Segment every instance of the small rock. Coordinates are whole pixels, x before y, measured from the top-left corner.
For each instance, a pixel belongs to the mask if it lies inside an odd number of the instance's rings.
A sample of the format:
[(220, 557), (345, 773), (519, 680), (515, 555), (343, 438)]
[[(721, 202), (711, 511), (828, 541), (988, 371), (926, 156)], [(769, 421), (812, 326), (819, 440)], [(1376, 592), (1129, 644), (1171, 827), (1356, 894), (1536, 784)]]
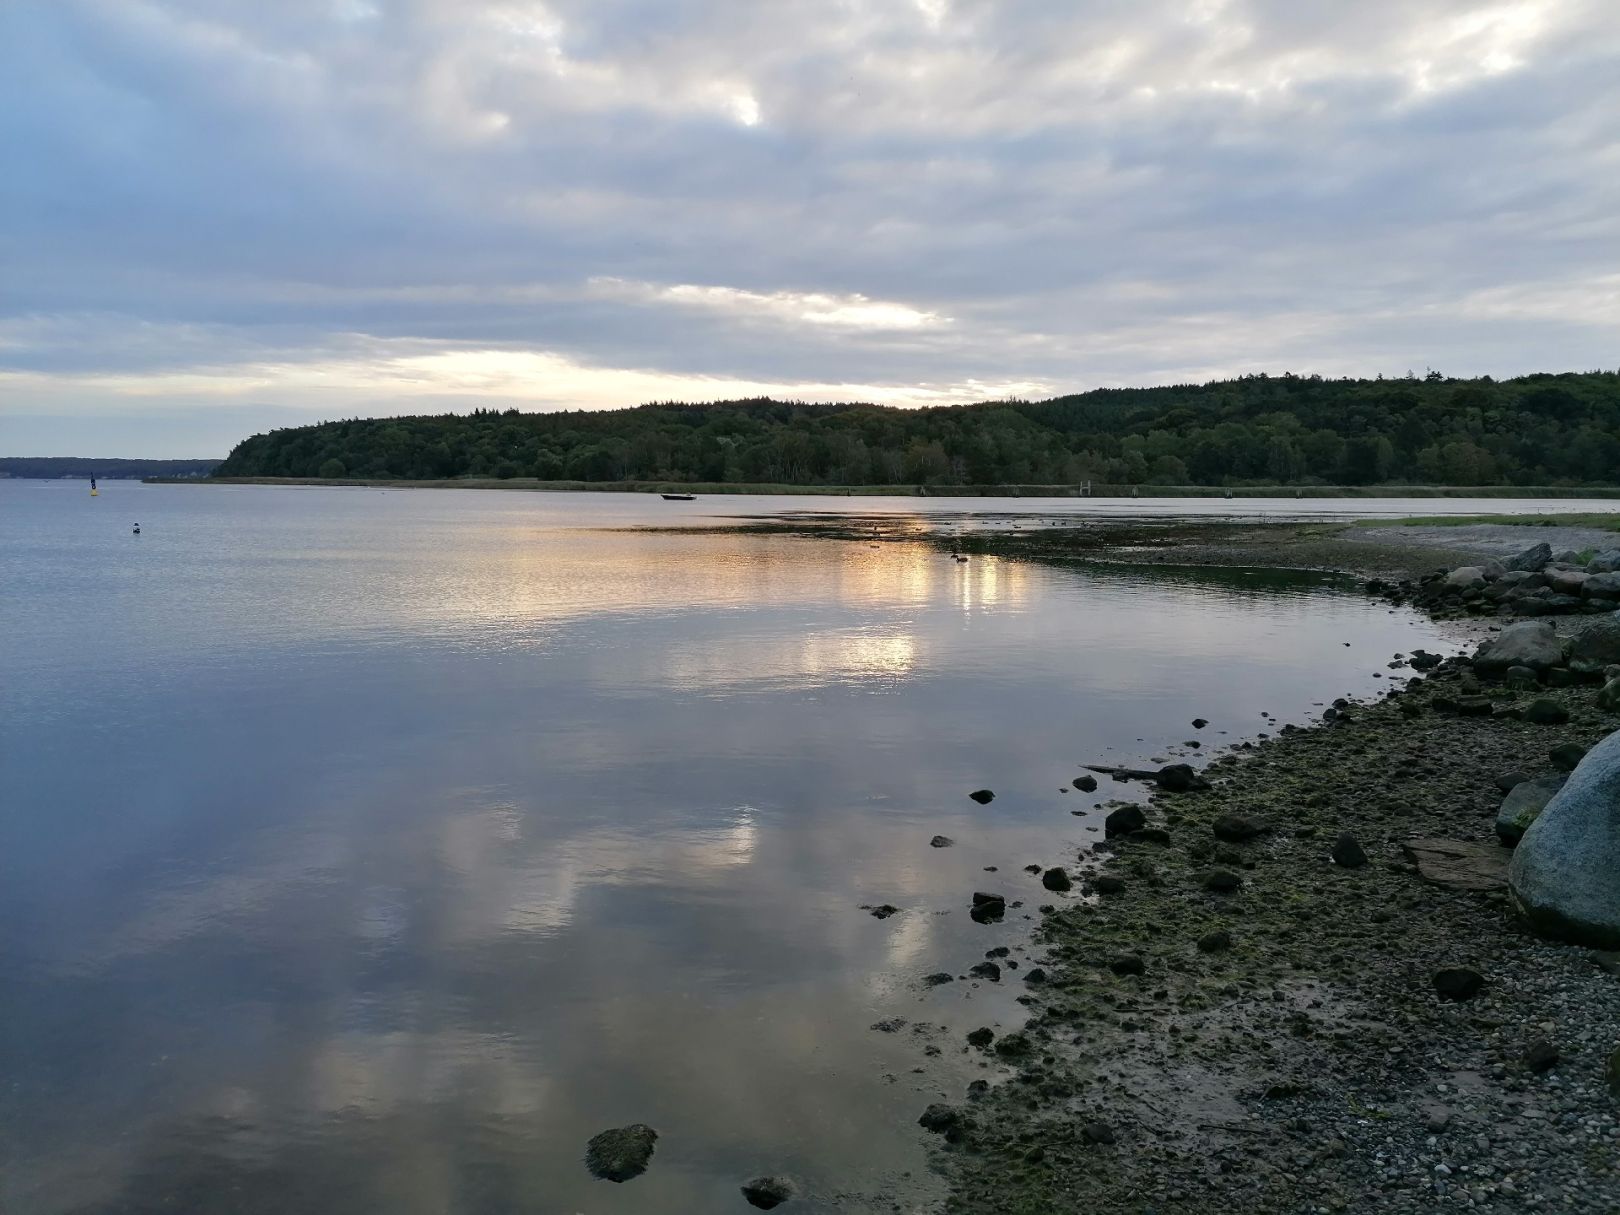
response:
[(1194, 729), (1203, 729), (1210, 723), (1205, 719), (1200, 717), (1193, 719), (1191, 724)]
[(1098, 781), (1094, 776), (1087, 774), (1074, 778), (1072, 782), (1074, 788), (1079, 791), (1087, 793), (1095, 792), (1098, 788)]
[(1478, 993), (1485, 984), (1484, 976), (1469, 967), (1448, 967), (1435, 972), (1432, 978), (1432, 983), (1436, 992), (1442, 1000), (1457, 1002), (1468, 1000)]
[(1045, 889), (1056, 892), (1064, 892), (1072, 889), (1072, 882), (1064, 869), (1055, 867), (1044, 870), (1041, 879), (1042, 884)]
[(1198, 938), (1196, 944), (1199, 951), (1205, 953), (1214, 953), (1226, 951), (1232, 947), (1233, 939), (1229, 931), (1222, 929), (1208, 932)]
[(883, 920), (897, 913), (901, 910), (894, 905), (888, 904), (883, 904), (869, 908), (871, 916)]
[(1211, 830), (1217, 838), (1231, 842), (1245, 842), (1266, 833), (1269, 829), (1267, 825), (1243, 816), (1225, 813), (1214, 821)]
[(1335, 864), (1343, 868), (1350, 869), (1360, 868), (1368, 863), (1368, 858), (1363, 848), (1353, 835), (1345, 833), (1340, 835), (1331, 852), (1331, 856)]
[(970, 917), (981, 924), (1000, 920), (1005, 916), (1006, 902), (1003, 896), (981, 892), (974, 892), (970, 909)]
[(633, 1124), (625, 1127), (606, 1130), (591, 1138), (586, 1147), (586, 1164), (589, 1171), (598, 1178), (620, 1183), (636, 1177), (645, 1171), (653, 1153), (658, 1133), (645, 1124)]
[(1123, 893), (1127, 889), (1127, 884), (1124, 878), (1111, 874), (1105, 874), (1097, 877), (1092, 884), (1096, 892), (1102, 895), (1115, 895)]
[(741, 1187), (741, 1192), (749, 1204), (759, 1209), (770, 1210), (790, 1200), (796, 1194), (792, 1184), (784, 1178), (771, 1176), (757, 1178)]
[(1103, 1145), (1110, 1145), (1117, 1142), (1116, 1134), (1111, 1126), (1105, 1122), (1099, 1121), (1085, 1122), (1081, 1129), (1082, 1138), (1089, 1143)]
[(1504, 794), (1510, 792), (1520, 784), (1531, 779), (1530, 774), (1521, 770), (1517, 770), (1496, 777), (1494, 782), (1497, 788)]
[(995, 962), (985, 961), (976, 964), (969, 969), (968, 973), (972, 976), (994, 982), (999, 982), (1001, 975), (1001, 969)]
[(1549, 757), (1553, 765), (1566, 772), (1573, 771), (1584, 757), (1588, 749), (1572, 742), (1566, 742), (1550, 749)]
[(1047, 981), (1048, 976), (1044, 969), (1039, 967), (1033, 967), (1024, 975), (1024, 981), (1028, 984), (1036, 985), (1043, 984)]
[(1438, 1110), (1430, 1113), (1427, 1117), (1425, 1123), (1426, 1130), (1432, 1134), (1441, 1134), (1449, 1127), (1451, 1120), (1451, 1112), (1444, 1110)]
[(1210, 788), (1208, 782), (1198, 774), (1196, 770), (1187, 764), (1173, 764), (1161, 768), (1156, 775), (1155, 780), (1160, 788), (1170, 792), (1185, 792)]
[(986, 804), (994, 800), (995, 795), (990, 789), (982, 789), (971, 792), (968, 796), (973, 800), (981, 805)]
[(936, 835), (930, 839), (930, 846), (934, 848), (944, 848), (951, 847), (954, 842), (951, 838), (943, 835)]
[(1200, 879), (1202, 885), (1205, 889), (1220, 893), (1229, 893), (1235, 891), (1241, 887), (1243, 883), (1242, 877), (1228, 870), (1216, 868), (1205, 872)]
[(943, 1134), (956, 1128), (961, 1122), (960, 1114), (950, 1106), (939, 1103), (935, 1103), (928, 1106), (918, 1120), (919, 1125), (930, 1132)]
[(1524, 1066), (1532, 1072), (1539, 1074), (1550, 1070), (1560, 1062), (1560, 1054), (1556, 1046), (1546, 1039), (1536, 1039), (1527, 1049), (1523, 1059)]
[(980, 1027), (968, 1033), (965, 1038), (969, 1045), (981, 1049), (988, 1048), (994, 1039), (994, 1033), (989, 1027)]
[(895, 1017), (886, 1019), (873, 1023), (870, 1027), (873, 1031), (888, 1033), (894, 1033), (905, 1027), (908, 1023), (907, 1019)]
[(1120, 976), (1139, 975), (1145, 973), (1145, 962), (1139, 955), (1129, 954), (1116, 956), (1110, 959), (1108, 966), (1113, 973)]
[(1562, 705), (1555, 701), (1545, 698), (1539, 698), (1523, 709), (1523, 720), (1535, 724), (1555, 725), (1564, 724), (1569, 721), (1569, 713)]
[(924, 984), (931, 987), (940, 985), (954, 981), (954, 976), (947, 972), (935, 972), (925, 976), (923, 980)]
[(1133, 805), (1127, 805), (1114, 810), (1106, 817), (1104, 825), (1106, 837), (1110, 838), (1139, 831), (1146, 825), (1146, 815), (1140, 807)]

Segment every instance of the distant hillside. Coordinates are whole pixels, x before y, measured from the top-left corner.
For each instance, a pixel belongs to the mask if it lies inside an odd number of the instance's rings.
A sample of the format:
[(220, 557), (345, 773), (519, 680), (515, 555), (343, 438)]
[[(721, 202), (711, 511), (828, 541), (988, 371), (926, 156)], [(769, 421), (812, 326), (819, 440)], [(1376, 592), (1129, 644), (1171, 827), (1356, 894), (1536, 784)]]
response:
[(146, 477), (207, 477), (221, 462), (217, 460), (154, 460), (68, 457), (0, 457), (0, 477), (35, 479), (87, 478), (94, 476), (101, 479), (138, 479)]
[(604, 412), (526, 413), (515, 411), (329, 422), (257, 435), (238, 445), (216, 471), (217, 476), (438, 479), (464, 477), (533, 477), (548, 480), (941, 486), (998, 484), (1249, 485), (1254, 484), (1613, 485), (1620, 476), (1620, 372), (1533, 375), (1507, 381), (1449, 379), (1347, 380), (1263, 375), (1199, 385), (1095, 391), (1038, 402), (1013, 401), (913, 410), (858, 404), (817, 405), (758, 400), (692, 404), (664, 403)]

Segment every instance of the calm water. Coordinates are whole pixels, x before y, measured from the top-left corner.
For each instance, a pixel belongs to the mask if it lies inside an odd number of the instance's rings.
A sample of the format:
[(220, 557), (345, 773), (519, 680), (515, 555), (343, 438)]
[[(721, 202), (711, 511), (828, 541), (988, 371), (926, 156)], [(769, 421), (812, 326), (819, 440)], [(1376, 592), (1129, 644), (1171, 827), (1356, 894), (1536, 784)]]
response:
[[(762, 499), (670, 504), (633, 496), (109, 485), (92, 501), (82, 483), (0, 483), (0, 1208), (8, 1212), (678, 1212), (746, 1210), (736, 1186), (760, 1172), (790, 1173), (809, 1193), (793, 1210), (923, 1209), (930, 1190), (915, 1114), (977, 1073), (957, 1048), (974, 1025), (1018, 1020), (1017, 985), (918, 987), (928, 971), (962, 972), (992, 945), (1019, 941), (1029, 921), (980, 927), (964, 911), (975, 887), (1047, 902), (1023, 864), (1071, 862), (1090, 799), (1061, 791), (1083, 762), (1162, 755), (1205, 715), (1210, 742), (1263, 730), (1262, 709), (1299, 721), (1332, 695), (1375, 690), (1391, 653), (1441, 641), (1429, 626), (1306, 575), (1086, 573), (982, 558), (960, 566), (926, 545), (636, 530), (642, 525), (809, 508), (911, 515), (1009, 503)], [(591, 1179), (580, 1158), (591, 1133), (638, 1120), (662, 1133), (650, 1172), (622, 1187)], [(951, 1028), (935, 1058), (927, 1034), (873, 1032), (872, 1021), (897, 1015)], [(884, 901), (904, 910), (881, 923), (859, 907)], [(1026, 504), (1037, 515), (1086, 508), (1073, 502)], [(982, 809), (964, 795), (985, 785), (998, 797)]]

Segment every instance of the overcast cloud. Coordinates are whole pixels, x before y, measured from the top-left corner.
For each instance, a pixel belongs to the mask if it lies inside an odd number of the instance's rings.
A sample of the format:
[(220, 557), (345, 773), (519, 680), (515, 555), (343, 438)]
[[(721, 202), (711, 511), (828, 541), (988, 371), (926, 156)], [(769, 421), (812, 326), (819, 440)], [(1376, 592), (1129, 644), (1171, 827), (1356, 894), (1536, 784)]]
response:
[(1620, 14), (1611, 0), (790, 0), (0, 0), (0, 454), (219, 455), (252, 431), (324, 417), (503, 406), (547, 410), (758, 394), (919, 404), (1184, 380), (1247, 372), (1507, 374), (1620, 366)]

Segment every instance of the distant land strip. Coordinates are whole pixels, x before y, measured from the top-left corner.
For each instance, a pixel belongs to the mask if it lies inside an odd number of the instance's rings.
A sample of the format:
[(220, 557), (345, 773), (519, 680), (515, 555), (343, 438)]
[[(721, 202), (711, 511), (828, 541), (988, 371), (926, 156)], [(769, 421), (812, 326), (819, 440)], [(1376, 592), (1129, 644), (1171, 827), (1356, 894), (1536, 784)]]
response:
[(642, 493), (687, 493), (697, 495), (760, 495), (965, 497), (1232, 498), (1450, 498), (1531, 499), (1620, 499), (1620, 486), (1466, 486), (1404, 485), (1348, 486), (1248, 486), (1236, 487), (1099, 484), (1086, 489), (1072, 484), (962, 485), (934, 486), (880, 485), (840, 486), (755, 483), (545, 481), (529, 478), (394, 479), (376, 478), (258, 477), (182, 478), (153, 477), (144, 479), (153, 484), (249, 485), (422, 489), (491, 489), (495, 490)]
[(478, 408), (471, 413), (330, 421), (272, 431), (243, 440), (216, 471), (217, 476), (437, 482), (482, 479), (625, 486), (791, 487), (797, 492), (878, 486), (877, 492), (1009, 492), (1013, 486), (1137, 487), (1138, 493), (1175, 493), (1185, 486), (1234, 490), (1279, 485), (1336, 494), (1345, 488), (1398, 486), (1505, 487), (1522, 494), (1535, 487), (1615, 486), (1620, 480), (1620, 371), (1528, 375), (1503, 381), (1430, 375), (1392, 380), (1255, 375), (1203, 384), (1093, 391), (1036, 402), (1007, 400), (951, 407), (899, 408), (857, 403), (823, 404), (757, 399), (691, 404), (670, 401), (617, 410), (545, 412)]

